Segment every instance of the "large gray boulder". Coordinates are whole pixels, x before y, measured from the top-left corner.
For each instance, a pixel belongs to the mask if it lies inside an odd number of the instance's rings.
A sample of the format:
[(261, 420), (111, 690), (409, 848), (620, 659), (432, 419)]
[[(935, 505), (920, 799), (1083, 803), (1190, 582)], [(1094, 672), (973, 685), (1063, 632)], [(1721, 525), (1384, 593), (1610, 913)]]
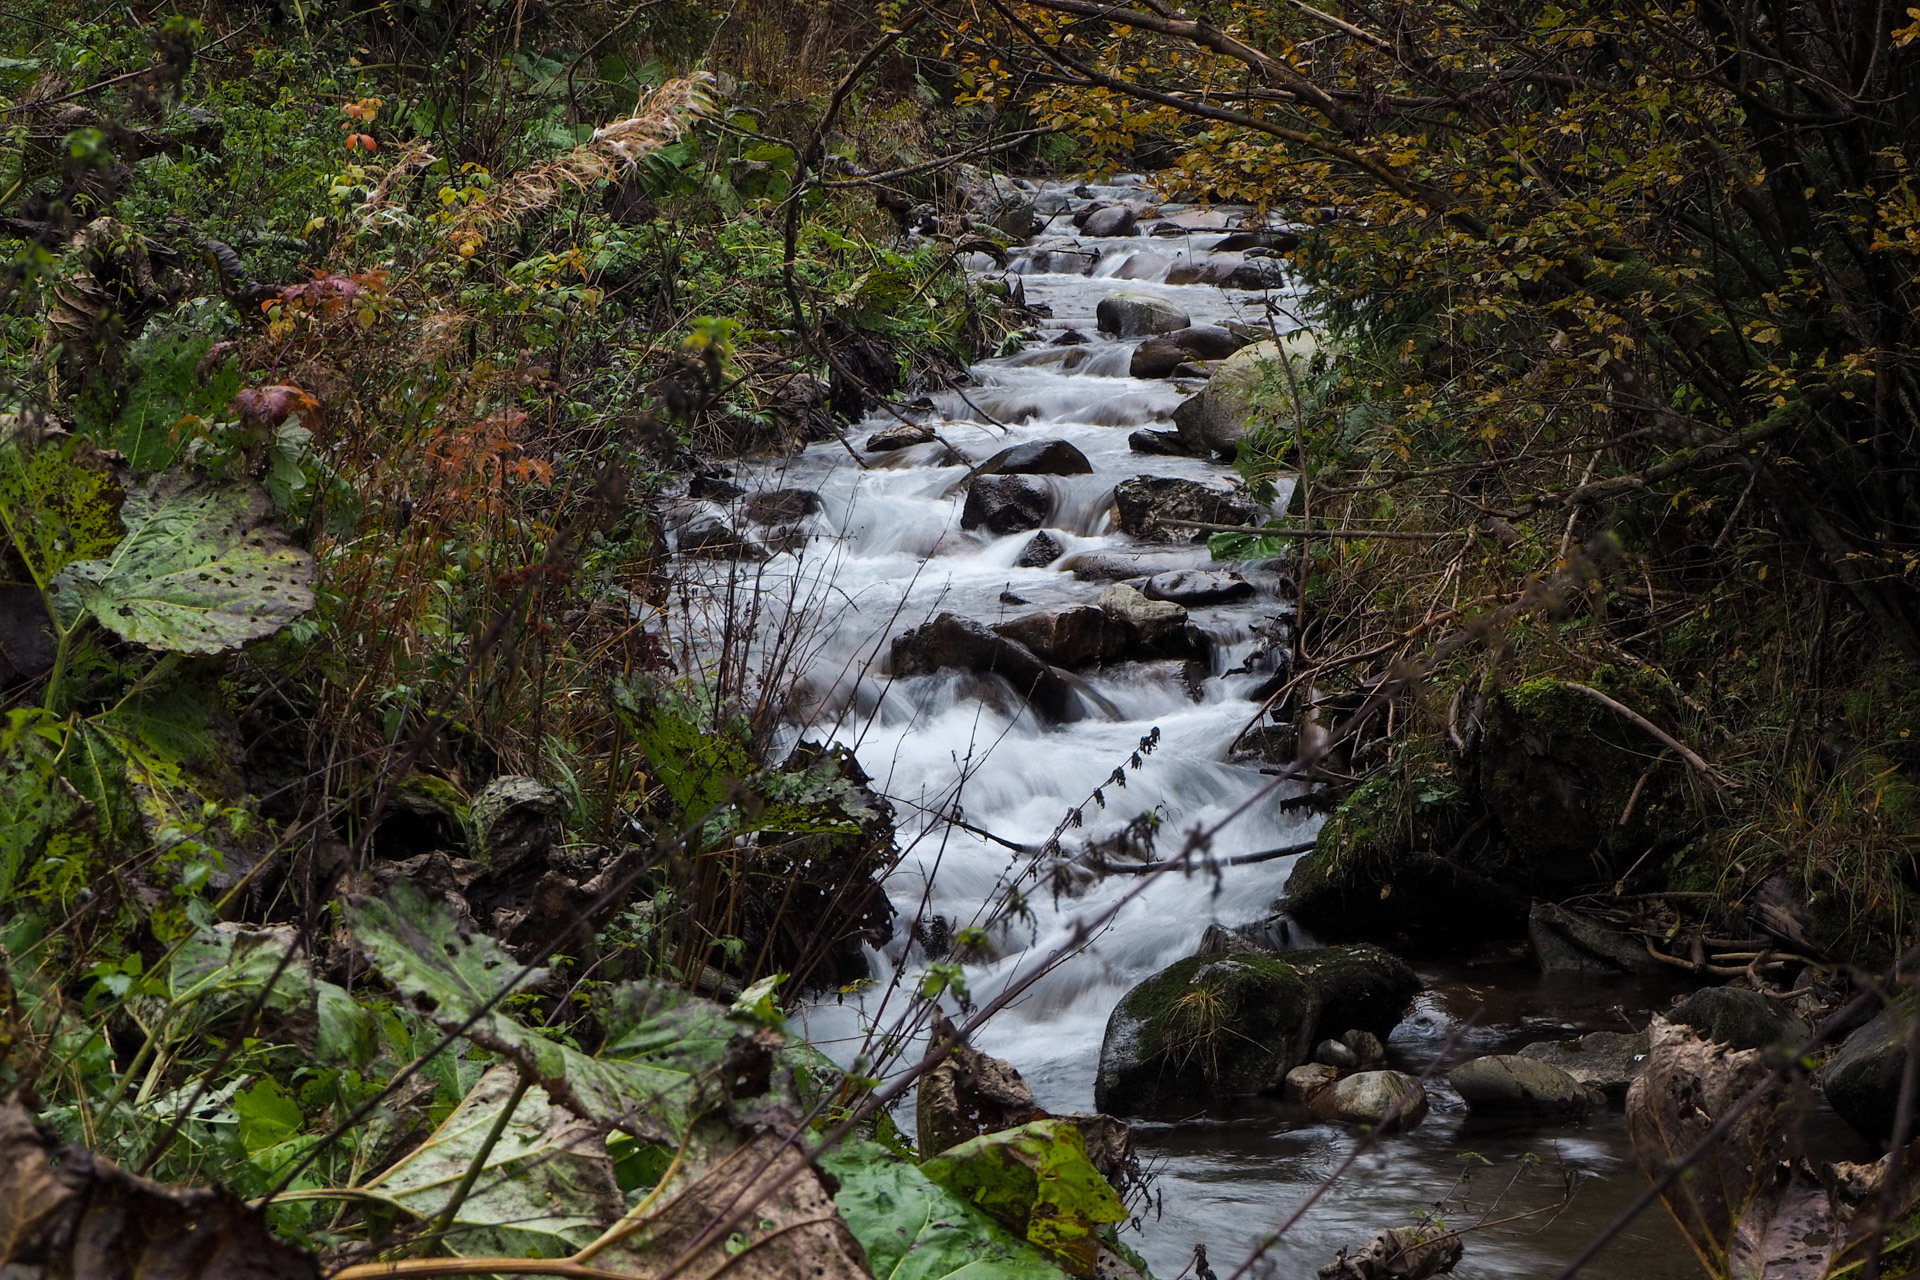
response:
[(1528, 936), (1541, 971), (1612, 974), (1661, 972), (1664, 967), (1650, 955), (1641, 939), (1610, 927), (1604, 923), (1547, 902), (1534, 903), (1528, 918)]
[(1141, 342), (1131, 356), (1129, 373), (1135, 378), (1164, 378), (1184, 364), (1195, 361), (1222, 360), (1232, 355), (1244, 345), (1239, 338), (1227, 329), (1216, 326), (1191, 326), (1184, 329), (1152, 336)]
[(1000, 635), (981, 623), (944, 612), (931, 621), (894, 638), (889, 652), (893, 674), (900, 677), (926, 675), (955, 670), (1002, 677), (1043, 715), (1056, 722), (1074, 717), (1079, 702), (1070, 682), (1019, 641)]
[(962, 211), (975, 221), (983, 222), (1014, 240), (1024, 240), (1035, 234), (1040, 226), (1040, 219), (1032, 196), (1018, 187), (1011, 178), (968, 164), (956, 164), (947, 169), (955, 200)]
[(1402, 1072), (1387, 1070), (1363, 1071), (1346, 1077), (1313, 1100), (1332, 1117), (1347, 1123), (1382, 1128), (1389, 1132), (1411, 1128), (1424, 1118), (1428, 1110), (1428, 1099), (1417, 1078)]
[(1846, 1037), (1836, 1052), (1814, 1077), (1834, 1111), (1864, 1136), (1878, 1143), (1887, 1142), (1893, 1129), (1898, 1097), (1905, 1069), (1914, 1008), (1911, 1004), (1894, 1006)]
[(1266, 954), (1200, 955), (1183, 960), (1138, 985), (1121, 1000), (1110, 1016), (1101, 1052), (1095, 1095), (1097, 1109), (1110, 1114), (1182, 1111), (1217, 1100), (1283, 1090), (1288, 1073), (1306, 1062), (1315, 1041), (1356, 1026), (1385, 1035), (1400, 1018), (1420, 985), (1402, 961), (1373, 947), (1355, 947)]
[(1236, 601), (1248, 598), (1255, 594), (1255, 587), (1238, 574), (1226, 571), (1178, 570), (1152, 576), (1141, 588), (1141, 593), (1149, 600), (1166, 601), (1185, 606), (1198, 606)]
[(1076, 606), (1035, 612), (994, 626), (995, 633), (1022, 644), (1048, 663), (1067, 668), (1076, 668), (1121, 657), (1132, 645), (1134, 638), (1126, 622), (1098, 606)]
[(1184, 607), (1169, 602), (1150, 600), (1125, 583), (1115, 583), (1102, 592), (1100, 609), (1124, 627), (1129, 635), (1128, 656), (1144, 658), (1204, 658), (1210, 651), (1210, 643), (1205, 634), (1192, 624)]
[(1045, 524), (1052, 510), (1053, 498), (1051, 489), (1042, 481), (1022, 475), (978, 476), (971, 484), (962, 510), (961, 525), (963, 529), (984, 529), (996, 536), (1037, 529)]
[(1017, 475), (1078, 475), (1092, 473), (1091, 463), (1077, 447), (1062, 438), (1020, 443), (1000, 451), (979, 468), (980, 474)]
[(1449, 1072), (1449, 1081), (1475, 1113), (1502, 1115), (1567, 1116), (1583, 1114), (1600, 1100), (1599, 1091), (1589, 1089), (1560, 1068), (1533, 1058), (1517, 1055), (1492, 1055), (1465, 1062)]
[(1632, 1034), (1600, 1030), (1571, 1041), (1535, 1043), (1520, 1049), (1520, 1056), (1547, 1063), (1565, 1072), (1581, 1085), (1600, 1090), (1612, 1102), (1623, 1101), (1632, 1082), (1644, 1068), (1649, 1051), (1649, 1034), (1644, 1031)]
[[(1281, 365), (1283, 346), (1269, 339), (1243, 348), (1222, 361), (1205, 389), (1176, 408), (1173, 422), (1194, 452), (1218, 454), (1231, 459), (1245, 435), (1258, 424), (1290, 425), (1291, 386)], [(1286, 339), (1283, 352), (1293, 366), (1295, 379), (1303, 377), (1316, 346), (1309, 334), (1297, 334)], [(1264, 405), (1264, 414), (1256, 424), (1256, 401)]]
[(1135, 210), (1126, 205), (1111, 205), (1087, 211), (1078, 228), (1088, 237), (1105, 237), (1130, 236), (1137, 233), (1138, 216)]
[(1096, 317), (1099, 330), (1122, 338), (1144, 337), (1189, 328), (1191, 323), (1187, 313), (1176, 304), (1158, 295), (1142, 291), (1121, 291), (1102, 299), (1096, 306)]
[(1140, 476), (1117, 484), (1114, 499), (1121, 529), (1131, 536), (1150, 541), (1204, 541), (1204, 532), (1173, 521), (1239, 526), (1255, 524), (1262, 514), (1260, 507), (1239, 492), (1214, 488), (1197, 481), (1168, 477)]

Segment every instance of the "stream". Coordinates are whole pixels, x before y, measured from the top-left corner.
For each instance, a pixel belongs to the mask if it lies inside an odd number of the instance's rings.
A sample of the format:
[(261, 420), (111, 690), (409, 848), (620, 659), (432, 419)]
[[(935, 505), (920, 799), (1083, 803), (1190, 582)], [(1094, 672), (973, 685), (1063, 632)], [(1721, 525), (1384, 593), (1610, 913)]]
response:
[[(1121, 288), (1171, 299), (1198, 325), (1236, 322), (1293, 329), (1288, 295), (1166, 282), (1172, 270), (1206, 264), (1239, 220), (1236, 211), (1163, 205), (1123, 178), (1118, 185), (1040, 190), (1040, 211), (1125, 202), (1141, 212), (1139, 235), (1080, 237), (1062, 212), (1003, 268), (981, 256), (969, 265), (1013, 280), (1052, 316), (1018, 353), (977, 363), (964, 384), (899, 412), (936, 430), (941, 440), (877, 454), (860, 449), (873, 433), (902, 425), (899, 414), (879, 410), (845, 436), (783, 459), (739, 463), (733, 480), (749, 492), (793, 488), (818, 494), (820, 508), (765, 563), (687, 563), (698, 587), (683, 609), (723, 611), (751, 591), (760, 677), (786, 683), (806, 725), (789, 739), (830, 737), (850, 747), (896, 810), (906, 861), (886, 885), (901, 925), (893, 943), (871, 957), (876, 983), (802, 1012), (805, 1033), (826, 1052), (849, 1058), (897, 972), (920, 970), (929, 957), (907, 930), (918, 911), (959, 929), (992, 909), (1025, 857), (990, 838), (1035, 847), (1078, 807), (1085, 825), (1061, 836), (1068, 854), (1150, 810), (1160, 815), (1159, 857), (1173, 856), (1188, 830), (1217, 823), (1272, 782), (1256, 762), (1229, 763), (1226, 748), (1256, 711), (1258, 623), (1286, 610), (1280, 575), (1256, 565), (1212, 566), (1204, 546), (1154, 545), (1152, 567), (1238, 567), (1260, 590), (1251, 600), (1190, 609), (1214, 645), (1210, 672), (1175, 661), (1120, 663), (1082, 673), (1079, 720), (1043, 723), (1000, 679), (953, 672), (893, 679), (885, 669), (891, 639), (945, 611), (990, 624), (1044, 608), (1098, 602), (1100, 557), (1142, 550), (1111, 518), (1114, 484), (1137, 475), (1181, 477), (1224, 488), (1238, 480), (1229, 466), (1129, 451), (1131, 430), (1158, 427), (1201, 382), (1128, 377), (1135, 344), (1098, 333), (1095, 306)], [(1421, 965), (1428, 988), (1388, 1044), (1393, 1066), (1419, 1073), (1476, 1014), (1429, 1085), (1434, 1111), (1411, 1132), (1388, 1138), (1350, 1170), (1272, 1253), (1278, 1276), (1304, 1275), (1446, 1196), (1465, 1162), (1476, 1167), (1465, 1210), (1455, 1201), (1443, 1214), (1450, 1226), (1557, 1204), (1573, 1178), (1567, 1206), (1468, 1235), (1460, 1276), (1550, 1275), (1644, 1188), (1617, 1108), (1572, 1123), (1493, 1126), (1470, 1118), (1443, 1078), (1450, 1061), (1594, 1030), (1640, 1027), (1678, 988), (1540, 976), (1522, 956), (1480, 968)], [(1024, 883), (1029, 914), (995, 936), (999, 955), (965, 967), (973, 1001), (986, 1002), (1076, 935), (1077, 924), (1121, 903), (1098, 936), (998, 1013), (975, 1043), (1015, 1064), (1050, 1111), (1091, 1110), (1096, 1064), (1109, 1011), (1130, 986), (1193, 951), (1206, 927), (1268, 918), (1295, 858), (1285, 857), (1193, 875), (1105, 876), (1057, 897), (1049, 886)], [(1129, 1240), (1163, 1280), (1178, 1276), (1202, 1242), (1223, 1276), (1350, 1151), (1355, 1134), (1273, 1101), (1178, 1123), (1134, 1122), (1142, 1162), (1155, 1176), (1153, 1209)], [(1044, 567), (1015, 567), (1033, 533), (994, 536), (960, 528), (967, 466), (1013, 443), (1066, 439), (1091, 461), (1093, 474), (1046, 477), (1053, 505), (1045, 526), (1065, 554)], [(1610, 1246), (1586, 1275), (1650, 1280), (1698, 1276), (1698, 1263), (1657, 1206)], [(1278, 805), (1284, 788), (1223, 827), (1210, 851), (1220, 858), (1309, 841), (1320, 818)], [(687, 500), (671, 519), (739, 519), (728, 505)], [(1158, 746), (1133, 769), (1128, 757), (1157, 728)], [(934, 818), (959, 806), (971, 830)], [(1053, 345), (1069, 329), (1086, 341)], [(1125, 766), (1124, 790), (1106, 782)]]

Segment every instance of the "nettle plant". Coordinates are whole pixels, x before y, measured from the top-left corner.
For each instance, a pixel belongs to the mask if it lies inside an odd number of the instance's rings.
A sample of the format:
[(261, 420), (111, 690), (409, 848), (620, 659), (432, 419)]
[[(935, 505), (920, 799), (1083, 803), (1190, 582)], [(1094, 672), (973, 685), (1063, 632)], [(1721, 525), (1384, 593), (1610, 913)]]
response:
[(82, 440), (0, 420), (0, 683), (11, 685), (12, 705), (0, 723), (0, 909), (16, 920), (33, 913), (58, 919), (108, 885), (119, 903), (147, 902), (149, 926), (163, 939), (186, 930), (200, 890), (223, 864), (218, 831), (239, 842), (252, 837), (252, 819), (220, 774), (224, 755), (216, 729), (215, 658), (280, 631), (313, 607), (313, 559), (268, 522), (271, 500), (256, 484), (215, 482), (175, 471), (133, 482)]

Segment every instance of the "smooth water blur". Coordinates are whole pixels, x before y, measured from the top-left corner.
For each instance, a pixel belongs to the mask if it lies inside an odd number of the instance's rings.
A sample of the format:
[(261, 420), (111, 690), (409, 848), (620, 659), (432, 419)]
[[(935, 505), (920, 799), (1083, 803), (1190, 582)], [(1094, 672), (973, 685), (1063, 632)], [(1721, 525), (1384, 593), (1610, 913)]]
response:
[[(1130, 453), (1129, 430), (1159, 426), (1199, 384), (1127, 377), (1133, 342), (1098, 335), (1094, 308), (1116, 289), (1144, 290), (1178, 302), (1196, 324), (1243, 323), (1297, 329), (1291, 296), (1165, 283), (1169, 271), (1205, 263), (1236, 215), (1167, 205), (1140, 221), (1181, 220), (1188, 234), (1077, 239), (1060, 216), (1007, 269), (1052, 317), (1022, 352), (976, 365), (966, 386), (932, 394), (938, 442), (880, 455), (859, 452), (867, 436), (901, 420), (881, 411), (837, 441), (738, 474), (749, 490), (800, 488), (817, 492), (825, 509), (807, 520), (808, 542), (761, 565), (690, 566), (702, 579), (681, 608), (711, 618), (746, 593), (759, 609), (753, 664), (759, 679), (785, 688), (796, 715), (787, 742), (827, 736), (849, 746), (896, 808), (905, 860), (886, 886), (900, 919), (869, 988), (801, 1012), (807, 1036), (846, 1062), (859, 1049), (897, 974), (910, 979), (927, 963), (910, 926), (937, 917), (954, 929), (985, 918), (1017, 882), (1029, 912), (994, 935), (995, 957), (965, 967), (973, 1000), (983, 1003), (1080, 936), (1081, 923), (1118, 904), (1117, 915), (1067, 961), (1035, 982), (977, 1036), (978, 1046), (1017, 1065), (1049, 1110), (1088, 1110), (1106, 1016), (1128, 987), (1193, 950), (1210, 923), (1246, 923), (1269, 916), (1294, 858), (1154, 880), (1112, 875), (1060, 896), (1026, 878), (1029, 857), (932, 815), (961, 813), (969, 826), (1018, 846), (1039, 846), (1078, 808), (1085, 825), (1062, 836), (1068, 855), (1150, 810), (1160, 818), (1159, 857), (1178, 851), (1185, 834), (1249, 809), (1219, 830), (1211, 852), (1230, 857), (1310, 840), (1319, 818), (1279, 808), (1258, 768), (1227, 763), (1226, 747), (1255, 714), (1258, 677), (1239, 673), (1259, 621), (1286, 610), (1275, 572), (1239, 565), (1263, 591), (1246, 603), (1192, 609), (1192, 619), (1217, 641), (1212, 673), (1194, 685), (1180, 663), (1130, 664), (1082, 674), (1084, 719), (1047, 726), (997, 683), (958, 673), (896, 680), (885, 669), (890, 640), (944, 611), (991, 623), (1052, 606), (1097, 602), (1107, 582), (1076, 576), (1071, 567), (1104, 554), (1149, 552), (1144, 572), (1210, 563), (1204, 546), (1139, 546), (1111, 526), (1114, 484), (1141, 474), (1233, 484), (1232, 469), (1196, 459)], [(1570, 1170), (1580, 1176), (1569, 1208), (1471, 1236), (1460, 1275), (1537, 1276), (1565, 1257), (1640, 1188), (1617, 1113), (1562, 1128), (1476, 1130), (1441, 1082), (1433, 1115), (1412, 1133), (1387, 1140), (1327, 1196), (1274, 1258), (1278, 1275), (1303, 1274), (1448, 1194), (1469, 1148), (1490, 1159), (1471, 1184), (1475, 1215), (1529, 1150), (1546, 1162), (1504, 1195), (1494, 1218), (1557, 1199)], [(1142, 1156), (1157, 1173), (1157, 1208), (1132, 1241), (1166, 1280), (1205, 1242), (1222, 1276), (1350, 1150), (1353, 1134), (1263, 1103), (1233, 1116), (1138, 1127)], [(1053, 478), (1051, 532), (1066, 554), (1047, 568), (1014, 568), (1032, 533), (997, 538), (958, 527), (968, 467), (1011, 443), (1067, 439), (1091, 460), (1092, 475)], [(1511, 989), (1538, 981), (1511, 973), (1484, 990), (1444, 974), (1390, 1046), (1397, 1063), (1419, 1071), (1487, 993), (1497, 1006), (1454, 1056), (1566, 1032)], [(1647, 1216), (1589, 1274), (1652, 1280), (1694, 1275), (1694, 1264), (1664, 1216)], [(1096, 188), (1095, 198), (1151, 204), (1141, 187)], [(1137, 769), (1124, 766), (1153, 729), (1159, 744)], [(711, 504), (686, 503), (680, 517), (727, 513)], [(1049, 345), (1070, 328), (1086, 343)]]

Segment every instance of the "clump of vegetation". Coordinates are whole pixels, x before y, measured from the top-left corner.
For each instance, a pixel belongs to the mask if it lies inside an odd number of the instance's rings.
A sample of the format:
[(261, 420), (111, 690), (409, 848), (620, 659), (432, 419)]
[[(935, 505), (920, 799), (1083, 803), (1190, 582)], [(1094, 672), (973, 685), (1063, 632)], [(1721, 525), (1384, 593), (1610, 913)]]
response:
[[(744, 1191), (725, 1181), (774, 1119), (793, 1137), (871, 1125), (873, 1084), (787, 1042), (774, 995), (857, 981), (894, 922), (879, 882), (897, 859), (891, 812), (845, 753), (810, 744), (771, 758), (787, 672), (746, 656), (746, 629), (676, 613), (659, 500), (725, 456), (794, 450), (1000, 346), (1019, 314), (961, 270), (957, 236), (900, 236), (901, 199), (939, 200), (934, 161), (968, 123), (908, 51), (854, 64), (893, 45), (879, 18), (816, 5), (703, 6), (676, 2), (629, 8), (194, 6), (153, 14), (29, 2), (0, 17), (0, 932), (7, 977), (0, 1076), (31, 1101), (0, 1119), (28, 1171), (57, 1140), (167, 1183), (213, 1183), (259, 1201), (272, 1233), (337, 1265), (437, 1254), (559, 1258), (645, 1275), (684, 1252), (700, 1275), (761, 1245), (855, 1275), (859, 1252), (832, 1211), (803, 1231), (787, 1220), (831, 1200), (795, 1150), (777, 1153), (761, 1217), (706, 1240), (707, 1217)], [(1058, 1271), (964, 1206), (948, 1215), (951, 1250)], [(154, 1213), (257, 1237), (244, 1205), (184, 1193)], [(48, 1230), (41, 1251), (165, 1247)], [(875, 1154), (852, 1173), (886, 1179), (896, 1156)]]

